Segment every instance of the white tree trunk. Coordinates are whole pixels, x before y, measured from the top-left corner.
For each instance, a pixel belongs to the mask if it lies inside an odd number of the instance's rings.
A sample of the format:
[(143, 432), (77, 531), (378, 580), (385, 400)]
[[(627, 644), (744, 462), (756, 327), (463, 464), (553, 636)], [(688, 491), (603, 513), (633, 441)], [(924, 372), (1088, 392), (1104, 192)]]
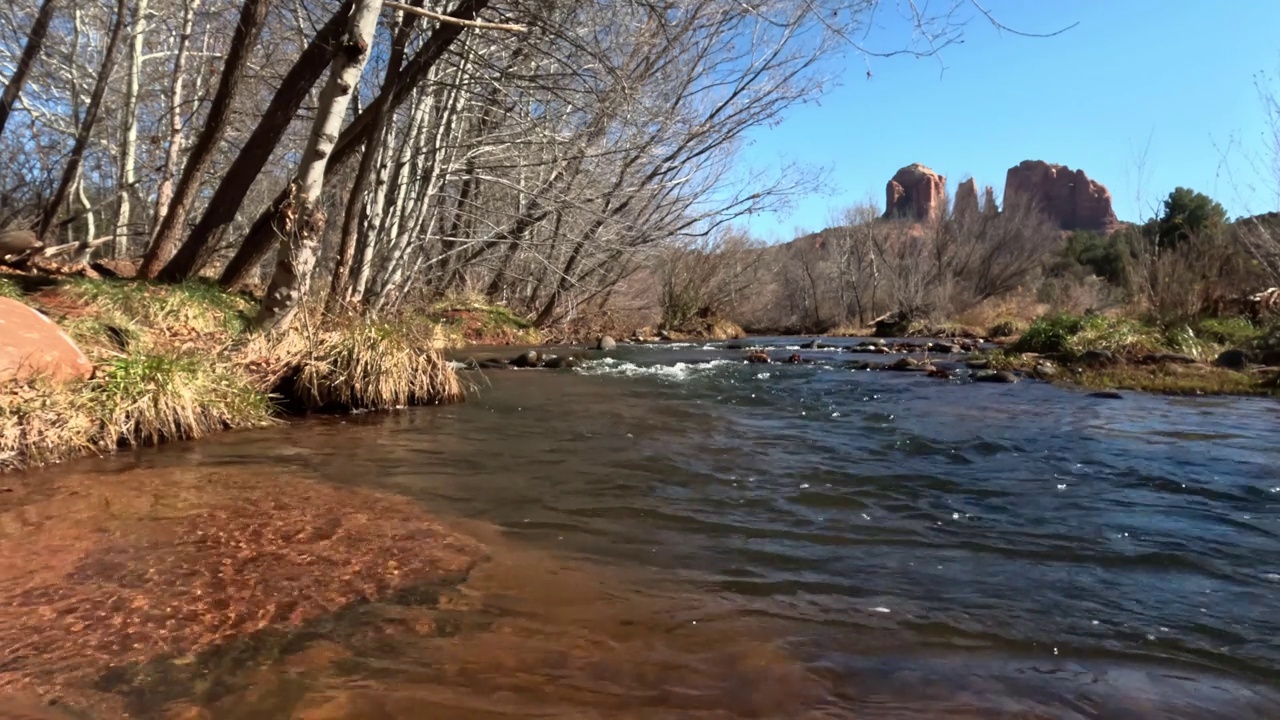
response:
[(369, 281), (371, 267), (381, 236), (377, 231), (380, 227), (387, 198), (389, 185), (389, 173), (398, 137), (396, 123), (390, 122), (384, 129), (386, 136), (379, 148), (379, 163), (375, 177), (375, 184), (365, 217), (369, 219), (361, 229), (361, 238), (351, 296), (355, 298), (363, 298)]
[(383, 0), (357, 0), (353, 8), (343, 45), (335, 54), (328, 79), (321, 93), (317, 113), (299, 171), (293, 184), (292, 195), (275, 222), (283, 237), (274, 273), (265, 296), (258, 319), (259, 325), (267, 330), (286, 329), (309, 288), (325, 223), (325, 216), (319, 202), (329, 157), (332, 152), (356, 86), (367, 61)]
[(184, 4), (182, 27), (177, 43), (170, 92), (169, 115), (169, 133), (166, 157), (157, 191), (156, 210), (152, 225), (152, 230), (158, 229), (172, 199), (177, 169), (180, 165), (184, 143), (183, 128), (183, 98), (187, 60), (196, 12), (201, 0), (187, 0)]
[(126, 83), (123, 113), (123, 133), (120, 162), (119, 187), (119, 203), (112, 248), (114, 257), (123, 259), (128, 253), (128, 243), (132, 207), (130, 195), (136, 179), (137, 129), (137, 120), (140, 68), (143, 56), (143, 45), (148, 23), (148, 0), (136, 0), (133, 12), (133, 34), (129, 55), (129, 71)]

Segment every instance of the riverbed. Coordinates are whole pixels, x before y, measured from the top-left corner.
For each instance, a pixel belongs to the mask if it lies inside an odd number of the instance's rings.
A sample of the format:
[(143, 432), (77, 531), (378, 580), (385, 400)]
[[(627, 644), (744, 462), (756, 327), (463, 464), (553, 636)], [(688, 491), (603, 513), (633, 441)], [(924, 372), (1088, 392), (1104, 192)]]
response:
[[(1280, 718), (1280, 403), (1268, 399), (1159, 397), (1126, 392), (1120, 400), (1032, 380), (1007, 385), (853, 369), (841, 349), (800, 350), (797, 338), (761, 340), (774, 353), (800, 352), (813, 363), (754, 365), (720, 343), (625, 347), (571, 370), (503, 370), (467, 374), (473, 386), (467, 404), (290, 424), (273, 430), (237, 433), (4, 478), (0, 517), (0, 585), (10, 628), (0, 685), (29, 717), (387, 718), (1083, 718)], [(233, 619), (190, 620), (159, 642), (151, 631), (182, 614), (128, 610), (136, 602), (200, 607)], [(130, 636), (104, 633), (118, 615)]]

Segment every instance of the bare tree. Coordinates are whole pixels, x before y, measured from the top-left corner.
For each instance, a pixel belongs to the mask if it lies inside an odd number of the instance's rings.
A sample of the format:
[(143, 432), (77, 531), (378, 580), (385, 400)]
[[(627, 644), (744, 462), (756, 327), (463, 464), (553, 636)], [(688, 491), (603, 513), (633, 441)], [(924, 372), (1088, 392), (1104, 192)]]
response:
[(218, 143), (222, 137), (230, 120), (232, 104), (248, 63), (249, 56), (263, 25), (269, 5), (268, 0), (244, 0), (219, 81), (204, 127), (190, 151), (169, 205), (138, 271), (141, 277), (153, 277), (171, 256), (185, 230), (185, 222)]
[(356, 0), (343, 39), (343, 45), (334, 55), (327, 82), (321, 93), (310, 139), (297, 177), (291, 186), (289, 199), (280, 209), (272, 224), (282, 238), (275, 271), (262, 303), (257, 323), (266, 330), (286, 329), (302, 298), (306, 295), (315, 265), (326, 218), (319, 201), (328, 163), (353, 94), (368, 58), (382, 0)]
[(0, 136), (2, 136), (9, 117), (36, 59), (40, 55), (53, 15), (56, 0), (43, 0), (33, 23), (22, 53), (0, 99)]
[(74, 143), (56, 190), (41, 215), (36, 235), (45, 243), (48, 237), (61, 206), (73, 184), (78, 181), (85, 152), (98, 117), (100, 108), (116, 61), (116, 52), (122, 33), (127, 7), (127, 0), (118, 0), (111, 24), (100, 68), (87, 106), (81, 119)]

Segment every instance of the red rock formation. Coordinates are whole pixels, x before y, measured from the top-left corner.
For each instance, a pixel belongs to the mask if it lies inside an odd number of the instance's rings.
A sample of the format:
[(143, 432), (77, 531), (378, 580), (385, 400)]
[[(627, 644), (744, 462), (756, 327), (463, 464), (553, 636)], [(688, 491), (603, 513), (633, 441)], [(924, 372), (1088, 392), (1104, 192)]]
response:
[(944, 210), (946, 178), (926, 167), (917, 163), (901, 168), (888, 183), (886, 189), (886, 205), (885, 218), (908, 218), (916, 220), (928, 220), (936, 217)]
[(55, 324), (42, 314), (30, 307), (12, 299), (0, 297), (0, 382), (16, 379), (25, 380), (35, 376), (45, 376), (56, 381), (89, 378), (93, 369), (91, 363), (68, 336)]
[(1005, 197), (1006, 208), (1012, 199), (1025, 198), (1035, 203), (1063, 230), (1087, 230), (1108, 232), (1120, 224), (1113, 210), (1110, 193), (1104, 186), (1092, 180), (1081, 170), (1072, 170), (1064, 166), (1029, 160), (1007, 170)]
[(989, 185), (984, 187), (983, 205), (982, 206), (984, 212), (990, 214), (998, 212), (998, 206), (995, 199), (993, 187)]
[(976, 216), (979, 211), (979, 204), (976, 183), (973, 178), (968, 178), (960, 183), (956, 191), (953, 210), (953, 214), (957, 216)]

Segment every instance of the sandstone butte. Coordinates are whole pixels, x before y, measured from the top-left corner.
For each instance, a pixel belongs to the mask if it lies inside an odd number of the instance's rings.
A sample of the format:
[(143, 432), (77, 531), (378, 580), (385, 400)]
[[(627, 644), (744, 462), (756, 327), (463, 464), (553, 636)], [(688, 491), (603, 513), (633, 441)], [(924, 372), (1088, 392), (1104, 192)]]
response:
[(946, 178), (925, 166), (917, 163), (901, 168), (886, 185), (886, 205), (885, 218), (903, 218), (924, 221), (938, 217), (945, 210), (946, 194)]
[(1087, 230), (1107, 233), (1114, 229), (1120, 224), (1112, 208), (1112, 198), (1106, 187), (1088, 177), (1083, 170), (1072, 170), (1068, 167), (1037, 160), (1026, 160), (1006, 172), (1005, 203), (1018, 196), (1030, 198), (1063, 230)]
[[(1005, 202), (1021, 197), (1035, 204), (1062, 230), (1086, 230), (1109, 233), (1120, 225), (1112, 207), (1112, 197), (1105, 186), (1089, 178), (1083, 171), (1038, 160), (1026, 160), (1006, 171)], [(946, 205), (946, 178), (923, 165), (916, 163), (900, 169), (887, 184), (885, 218), (900, 218), (926, 222), (944, 212)], [(957, 213), (975, 212), (980, 207), (976, 182), (970, 177), (957, 187), (954, 207)], [(982, 208), (995, 208), (994, 190), (987, 185), (983, 190)]]
[(24, 381), (40, 375), (59, 382), (90, 377), (94, 368), (85, 355), (59, 327), (40, 312), (16, 300), (0, 297), (0, 382)]

